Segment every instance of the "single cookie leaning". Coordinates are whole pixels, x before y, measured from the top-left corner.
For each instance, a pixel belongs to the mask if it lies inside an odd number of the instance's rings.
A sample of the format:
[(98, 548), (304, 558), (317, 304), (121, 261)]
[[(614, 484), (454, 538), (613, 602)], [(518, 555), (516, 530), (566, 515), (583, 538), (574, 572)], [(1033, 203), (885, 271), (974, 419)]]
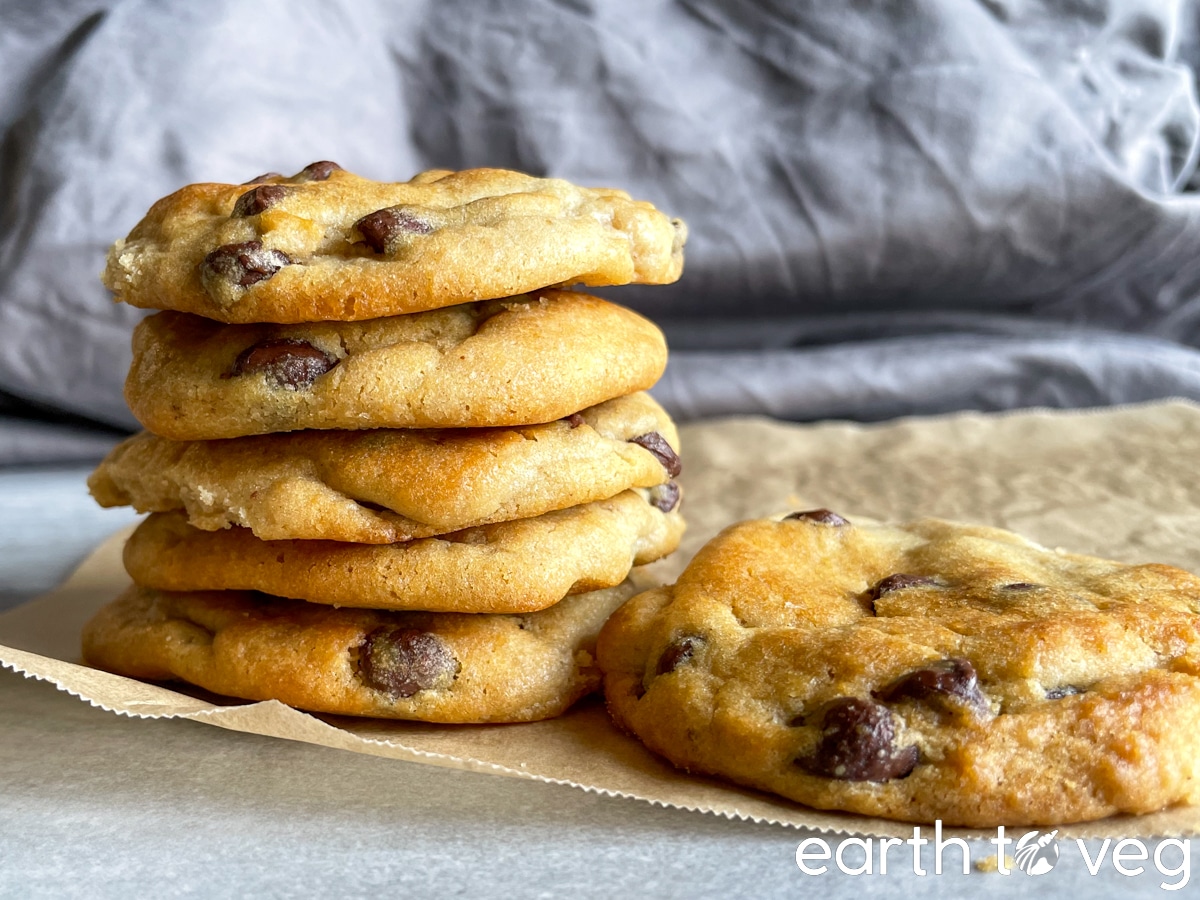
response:
[(136, 583), (164, 590), (251, 590), (318, 603), (366, 608), (495, 613), (529, 612), (549, 607), (566, 595), (615, 586), (626, 578), (632, 566), (652, 562), (676, 549), (685, 526), (677, 510), (666, 514), (634, 490), (616, 497), (528, 518), (402, 543), (379, 545), (318, 541), (261, 541), (243, 528), (212, 532), (192, 528), (181, 513), (152, 514), (127, 541), (123, 562)]
[(449, 428), (524, 425), (549, 422), (610, 399), (649, 388), (665, 370), (667, 351), (661, 331), (646, 319), (619, 306), (584, 294), (551, 290), (532, 297), (463, 305), (414, 315), (355, 322), (296, 325), (224, 325), (184, 313), (164, 312), (141, 321), (134, 332), (132, 365), (124, 392), (133, 414), (152, 432), (176, 440), (207, 440), (304, 429)]
[(133, 586), (89, 621), (83, 632), (83, 654), (88, 663), (122, 675), (153, 680), (180, 679), (220, 694), (251, 700), (278, 700), (296, 707), (319, 712), (458, 723), (530, 721), (554, 716), (599, 687), (600, 677), (593, 660), (596, 633), (611, 611), (635, 591), (627, 583), (601, 591), (573, 596), (546, 610), (524, 616), (398, 613), (324, 607), (245, 592), (169, 593)]
[(140, 307), (179, 310), (230, 323), (344, 321), (377, 318), (514, 295), (552, 285), (664, 284), (677, 280), (682, 270), (686, 226), (619, 190), (580, 188), (560, 179), (542, 179), (507, 170), (428, 171), (405, 183), (380, 183), (356, 176), (329, 162), (313, 164), (291, 179), (272, 173), (245, 185), (193, 184), (157, 202), (126, 239), (111, 248), (103, 280), (121, 301)]
[(308, 431), (203, 442), (177, 442), (142, 432), (116, 447), (89, 478), (90, 490), (102, 507), (133, 505), (140, 513), (187, 509), (189, 524), (207, 531), (242, 525), (262, 540), (315, 539), (381, 544), (442, 534), (485, 524), (528, 517), (613, 496), (633, 487), (654, 487), (654, 503), (667, 512), (675, 507), (679, 488), (668, 480), (679, 472), (678, 437), (671, 419), (648, 394), (639, 393), (612, 400), (554, 423), (510, 429)]
[(652, 749), (687, 770), (717, 774), (816, 807), (912, 821), (974, 826), (1069, 823), (1121, 813), (1143, 813), (1200, 799), (1200, 578), (1163, 564), (1134, 566), (1046, 549), (1006, 531), (927, 520), (894, 527), (848, 521), (824, 509), (773, 521), (750, 521), (730, 527), (701, 550), (674, 586), (643, 593), (619, 610), (602, 631), (598, 654), (612, 715)]

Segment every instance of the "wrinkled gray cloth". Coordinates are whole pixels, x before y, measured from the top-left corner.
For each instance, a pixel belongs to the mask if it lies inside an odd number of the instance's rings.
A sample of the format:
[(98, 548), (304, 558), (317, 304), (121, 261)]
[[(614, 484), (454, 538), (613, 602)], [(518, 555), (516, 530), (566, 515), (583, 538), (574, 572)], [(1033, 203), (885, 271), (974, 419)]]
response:
[(604, 291), (661, 321), (673, 345), (672, 364), (655, 394), (682, 418), (737, 412), (867, 419), (968, 408), (1101, 405), (1172, 395), (1200, 398), (1200, 202), (1195, 191), (1200, 124), (1196, 95), (1200, 13), (1196, 0), (901, 0), (854, 3), (723, 0), (440, 0), (436, 2), (0, 2), (0, 203), (0, 390), (17, 399), (123, 428), (134, 424), (120, 397), (135, 310), (112, 304), (97, 278), (107, 245), (127, 232), (154, 200), (189, 181), (244, 181), (266, 170), (291, 172), (325, 157), (366, 176), (396, 180), (428, 167), (507, 166), (591, 184), (620, 186), (689, 221), (686, 276), (675, 286)]

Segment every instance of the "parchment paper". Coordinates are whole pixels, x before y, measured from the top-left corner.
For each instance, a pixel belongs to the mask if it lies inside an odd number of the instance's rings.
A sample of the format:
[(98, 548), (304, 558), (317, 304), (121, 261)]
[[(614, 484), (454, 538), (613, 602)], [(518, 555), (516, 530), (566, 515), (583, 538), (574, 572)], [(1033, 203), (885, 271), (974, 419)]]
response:
[[(817, 506), (886, 520), (933, 515), (1011, 527), (1045, 544), (1136, 562), (1162, 561), (1200, 571), (1200, 478), (1200, 407), (1183, 401), (1089, 413), (1029, 412), (1004, 416), (969, 414), (872, 426), (835, 423), (801, 427), (746, 417), (696, 425), (683, 429), (685, 510), (691, 526), (681, 553), (648, 569), (655, 578), (672, 579), (698, 547), (722, 527), (741, 518)], [(913, 826), (877, 819), (819, 812), (763, 794), (681, 774), (611, 726), (599, 701), (587, 702), (562, 718), (540, 723), (500, 726), (435, 726), (306, 714), (276, 702), (246, 703), (135, 681), (79, 665), (78, 634), (84, 621), (128, 583), (119, 563), (124, 532), (106, 541), (61, 588), (0, 617), (0, 665), (49, 682), (103, 709), (135, 717), (183, 717), (223, 727), (421, 763), (560, 783), (606, 794), (734, 817), (839, 832), (908, 836)], [(1061, 828), (1059, 837), (1188, 835), (1200, 831), (1200, 806)], [(989, 837), (995, 832), (952, 830), (956, 835)], [(139, 740), (137, 723), (129, 723), (129, 740)]]

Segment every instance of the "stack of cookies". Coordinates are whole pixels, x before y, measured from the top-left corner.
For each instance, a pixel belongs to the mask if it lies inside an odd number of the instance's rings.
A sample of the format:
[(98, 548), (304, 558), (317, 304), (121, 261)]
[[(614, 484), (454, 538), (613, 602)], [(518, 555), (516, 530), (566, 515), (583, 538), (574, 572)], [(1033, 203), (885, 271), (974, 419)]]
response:
[(592, 653), (599, 627), (630, 594), (629, 571), (675, 550), (681, 535), (678, 440), (672, 421), (645, 392), (666, 367), (666, 343), (655, 325), (626, 309), (560, 286), (672, 282), (681, 275), (684, 226), (620, 191), (587, 189), (504, 170), (426, 171), (406, 184), (377, 183), (321, 161), (288, 178), (270, 173), (244, 185), (193, 184), (160, 201), (110, 254), (104, 280), (122, 302), (161, 310), (135, 331), (126, 399), (147, 430), (117, 447), (88, 481), (97, 501), (151, 513), (126, 544), (125, 565), (136, 584), (89, 622), (84, 635), (84, 658), (113, 672), (151, 679), (177, 678), (232, 697), (281, 700), (314, 711), (452, 722), (523, 721), (555, 715), (600, 684)]

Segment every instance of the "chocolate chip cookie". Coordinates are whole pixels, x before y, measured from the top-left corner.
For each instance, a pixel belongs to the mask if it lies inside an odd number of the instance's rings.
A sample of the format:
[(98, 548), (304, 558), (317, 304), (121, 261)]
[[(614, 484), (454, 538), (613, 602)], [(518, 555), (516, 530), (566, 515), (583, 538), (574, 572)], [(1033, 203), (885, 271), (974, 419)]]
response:
[(677, 280), (682, 270), (686, 226), (620, 190), (579, 188), (567, 182), (496, 169), (424, 172), (406, 183), (382, 183), (356, 176), (327, 161), (313, 164), (289, 179), (272, 172), (243, 185), (192, 184), (157, 202), (130, 234), (110, 250), (103, 281), (120, 300), (139, 307), (185, 311), (228, 323), (354, 321), (422, 311), (470, 301), (506, 297), (554, 285), (666, 284)]
[(731, 526), (701, 550), (675, 585), (640, 594), (616, 612), (601, 634), (598, 653), (610, 709), (617, 722), (676, 765), (782, 795), (811, 806), (904, 820), (978, 826), (1069, 823), (1124, 813), (1143, 813), (1200, 799), (1200, 578), (1166, 565), (1130, 565), (1043, 548), (1010, 532), (928, 519), (890, 527), (815, 509), (775, 521), (750, 521)]
[(611, 612), (635, 590), (627, 583), (605, 590), (571, 596), (548, 609), (525, 615), (477, 615), (336, 609), (246, 592), (170, 593), (134, 586), (94, 616), (83, 632), (83, 654), (88, 663), (122, 675), (153, 680), (179, 679), (223, 695), (252, 700), (278, 700), (296, 707), (319, 712), (455, 723), (518, 722), (553, 717), (599, 687), (600, 677), (593, 660), (596, 633)]
[(299, 325), (225, 325), (185, 313), (164, 312), (141, 321), (133, 334), (133, 361), (124, 394), (134, 415), (150, 431), (173, 440), (207, 440), (303, 429), (446, 428), (528, 425), (553, 421), (615, 397), (650, 388), (664, 371), (667, 354), (662, 332), (648, 320), (624, 308), (585, 294), (549, 290), (536, 296), (462, 305), (423, 313), (364, 321)]
[(534, 517), (473, 528), (445, 535), (392, 544), (361, 544), (327, 541), (261, 541), (245, 527), (213, 532), (192, 528), (182, 513), (155, 513), (140, 525), (125, 546), (125, 568), (138, 584), (165, 590), (258, 590), (269, 594), (339, 606), (409, 610), (503, 613), (533, 611), (551, 606), (564, 596), (614, 586), (624, 580), (633, 566), (653, 561), (676, 549), (685, 526), (678, 511), (664, 512), (650, 500), (650, 492), (627, 491), (615, 497)]
[(436, 430), (306, 431), (214, 441), (178, 442), (142, 432), (115, 448), (88, 479), (92, 494), (102, 507), (132, 505), (140, 512), (187, 511), (189, 524), (207, 531), (242, 525), (262, 540), (315, 539), (381, 544), (432, 536), (482, 525), (528, 517), (613, 496), (633, 487), (654, 487), (655, 504), (668, 513), (679, 500), (678, 488), (669, 480), (679, 472), (678, 437), (671, 419), (648, 394), (639, 393), (605, 402), (561, 421), (521, 428)]

